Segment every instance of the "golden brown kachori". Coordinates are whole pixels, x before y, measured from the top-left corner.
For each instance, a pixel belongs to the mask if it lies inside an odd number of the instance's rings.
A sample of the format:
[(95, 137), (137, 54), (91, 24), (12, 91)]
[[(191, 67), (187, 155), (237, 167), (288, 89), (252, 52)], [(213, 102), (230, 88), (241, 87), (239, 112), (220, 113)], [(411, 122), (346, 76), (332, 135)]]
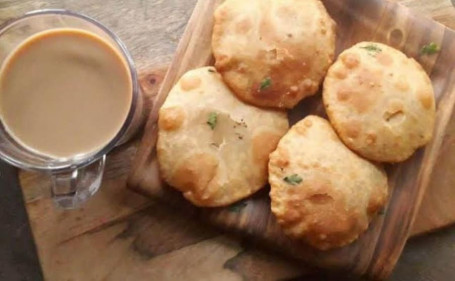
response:
[(159, 112), (157, 152), (161, 175), (166, 182), (182, 192), (184, 196), (195, 205), (209, 207), (224, 206), (244, 198), (254, 193), (265, 185), (267, 181), (267, 166), (269, 155), (275, 148), (279, 140), (286, 132), (289, 126), (285, 112), (263, 109), (245, 104), (235, 96), (223, 82), (220, 74), (212, 67), (205, 67), (192, 70), (183, 75), (170, 92), (165, 102)]
[(333, 62), (335, 47), (335, 24), (320, 0), (226, 0), (217, 8), (214, 18), (214, 26), (212, 40), (212, 49), (216, 61), (215, 66), (227, 84), (239, 98), (253, 105), (278, 108), (292, 108), (301, 100), (316, 93), (329, 66)]
[(325, 250), (346, 245), (357, 239), (359, 235), (365, 231), (374, 215), (384, 207), (387, 199), (388, 187), (386, 174), (382, 167), (360, 157), (346, 147), (338, 137), (328, 121), (320, 117), (314, 116), (308, 116), (292, 127), (280, 141), (276, 149), (270, 156), (269, 173), (271, 208), (279, 224), (287, 235), (297, 239), (301, 239), (318, 249)]
[(324, 82), (323, 99), (326, 111), (332, 124), (340, 137), (347, 146), (365, 158), (380, 162), (397, 162), (405, 160), (413, 154), (416, 149), (428, 143), (432, 136), (435, 119), (435, 104), (433, 88), (430, 79), (419, 63), (397, 50), (384, 44), (372, 42), (361, 42), (342, 52), (336, 62), (330, 68)]

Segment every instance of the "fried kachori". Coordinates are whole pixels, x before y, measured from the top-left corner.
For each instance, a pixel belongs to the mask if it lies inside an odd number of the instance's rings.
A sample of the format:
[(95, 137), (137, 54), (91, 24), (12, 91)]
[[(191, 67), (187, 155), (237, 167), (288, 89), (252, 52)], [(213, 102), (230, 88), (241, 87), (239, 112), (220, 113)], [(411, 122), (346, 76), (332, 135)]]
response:
[(329, 119), (340, 137), (347, 146), (365, 158), (380, 162), (397, 162), (405, 160), (411, 156), (415, 150), (427, 144), (432, 136), (435, 119), (435, 102), (433, 89), (430, 79), (419, 63), (397, 50), (384, 44), (372, 42), (361, 42), (342, 52), (336, 62), (330, 68), (324, 82), (323, 93), (323, 100)]
[(387, 176), (382, 167), (360, 157), (345, 146), (338, 137), (328, 121), (320, 117), (314, 116), (308, 116), (293, 126), (280, 141), (275, 151), (270, 155), (269, 170), (271, 209), (279, 224), (287, 235), (296, 239), (303, 240), (312, 246), (322, 250), (343, 246), (357, 239), (359, 235), (365, 231), (374, 215), (385, 206), (388, 192)]
[(286, 132), (289, 126), (285, 112), (263, 109), (245, 104), (236, 97), (223, 82), (220, 74), (212, 67), (205, 67), (190, 71), (183, 75), (170, 92), (165, 102), (159, 112), (157, 152), (161, 175), (166, 182), (182, 192), (185, 198), (197, 206), (212, 207), (228, 205), (255, 193), (267, 183), (267, 166), (269, 155), (276, 147), (279, 140)]
[(215, 66), (222, 75), (226, 83), (240, 99), (257, 106), (280, 108), (293, 108), (301, 99), (316, 94), (329, 66), (333, 62), (335, 47), (335, 23), (328, 14), (321, 1), (317, 0), (226, 0), (215, 11), (212, 41), (212, 49), (216, 61)]

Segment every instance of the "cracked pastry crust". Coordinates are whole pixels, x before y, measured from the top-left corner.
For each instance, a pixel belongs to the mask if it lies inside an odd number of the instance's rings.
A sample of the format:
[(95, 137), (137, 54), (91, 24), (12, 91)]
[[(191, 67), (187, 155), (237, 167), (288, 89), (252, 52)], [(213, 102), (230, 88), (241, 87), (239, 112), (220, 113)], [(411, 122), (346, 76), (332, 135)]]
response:
[(350, 148), (365, 158), (380, 162), (398, 162), (403, 161), (410, 157), (416, 149), (428, 143), (431, 139), (435, 120), (435, 105), (434, 94), (430, 78), (423, 69), (414, 59), (406, 57), (402, 52), (383, 44), (372, 42), (361, 42), (341, 53), (337, 60), (330, 68), (324, 82), (323, 93), (323, 99), (326, 111), (333, 126), (344, 143)]
[(340, 247), (352, 242), (367, 229), (370, 222), (374, 215), (385, 206), (388, 192), (387, 176), (382, 167), (360, 157), (346, 147), (338, 137), (328, 121), (316, 116), (308, 116), (293, 126), (280, 141), (275, 151), (270, 155), (269, 170), (271, 209), (279, 224), (287, 235), (296, 239), (302, 239), (312, 246), (322, 250)]
[(216, 61), (215, 67), (222, 75), (226, 83), (239, 98), (253, 105), (278, 108), (292, 108), (301, 100), (316, 93), (329, 66), (333, 62), (335, 47), (335, 23), (330, 17), (322, 3), (318, 0), (227, 0), (215, 10), (212, 40), (212, 49)]
[(248, 105), (237, 99), (223, 82), (220, 74), (212, 67), (205, 67), (189, 71), (183, 75), (170, 92), (159, 113), (157, 152), (161, 175), (168, 184), (181, 191), (186, 199), (198, 206), (210, 207), (225, 206), (242, 199), (256, 192), (267, 183), (267, 166), (269, 155), (276, 147), (279, 140), (289, 128), (286, 112), (263, 109)]

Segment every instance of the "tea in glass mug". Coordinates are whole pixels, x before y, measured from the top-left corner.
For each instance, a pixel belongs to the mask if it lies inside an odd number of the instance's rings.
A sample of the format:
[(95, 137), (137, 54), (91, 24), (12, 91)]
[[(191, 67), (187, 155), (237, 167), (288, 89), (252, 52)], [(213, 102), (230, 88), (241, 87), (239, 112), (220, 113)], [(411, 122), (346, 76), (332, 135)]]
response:
[(1, 66), (0, 72), (0, 157), (7, 162), (20, 168), (42, 171), (48, 173), (52, 180), (52, 195), (57, 205), (63, 208), (76, 208), (98, 190), (101, 183), (106, 153), (129, 137), (139, 126), (142, 113), (142, 98), (140, 94), (134, 63), (124, 45), (112, 32), (96, 21), (86, 16), (64, 10), (42, 10), (33, 12), (5, 24), (0, 29)]

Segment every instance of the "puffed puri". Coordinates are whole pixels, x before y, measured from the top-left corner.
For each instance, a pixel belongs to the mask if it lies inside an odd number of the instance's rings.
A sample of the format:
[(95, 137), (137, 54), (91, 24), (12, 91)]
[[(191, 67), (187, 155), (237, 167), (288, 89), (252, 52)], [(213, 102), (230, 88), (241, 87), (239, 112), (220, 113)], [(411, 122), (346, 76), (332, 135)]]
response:
[(354, 241), (367, 229), (371, 220), (386, 204), (388, 193), (387, 175), (381, 166), (365, 160), (347, 148), (338, 137), (328, 121), (320, 117), (314, 116), (308, 116), (293, 126), (280, 141), (275, 151), (270, 155), (269, 174), (271, 209), (283, 231), (292, 238), (305, 241), (310, 245), (321, 250), (326, 250), (346, 245)]
[(330, 68), (324, 82), (323, 93), (323, 100), (329, 119), (341, 139), (348, 147), (367, 159), (379, 162), (400, 162), (406, 160), (419, 148), (425, 145), (431, 140), (434, 128), (435, 118), (435, 102), (434, 93), (431, 81), (427, 74), (418, 62), (399, 51), (384, 44), (373, 42), (360, 42), (341, 53), (337, 60)]
[(329, 15), (320, 0), (226, 0), (217, 9), (214, 16), (214, 23), (212, 39), (212, 49), (216, 61), (215, 66), (227, 84), (240, 99), (257, 106), (279, 108), (292, 108), (301, 100), (316, 93), (330, 65), (333, 61), (335, 49), (335, 23)]
[(279, 140), (289, 128), (286, 112), (258, 108), (244, 103), (235, 96), (223, 82), (220, 74), (212, 67), (204, 67), (186, 72), (172, 89), (159, 112), (157, 153), (161, 176), (167, 183), (183, 193), (184, 197), (197, 206), (210, 207), (226, 206), (249, 196), (265, 186), (267, 182), (267, 166), (270, 152), (274, 150)]

